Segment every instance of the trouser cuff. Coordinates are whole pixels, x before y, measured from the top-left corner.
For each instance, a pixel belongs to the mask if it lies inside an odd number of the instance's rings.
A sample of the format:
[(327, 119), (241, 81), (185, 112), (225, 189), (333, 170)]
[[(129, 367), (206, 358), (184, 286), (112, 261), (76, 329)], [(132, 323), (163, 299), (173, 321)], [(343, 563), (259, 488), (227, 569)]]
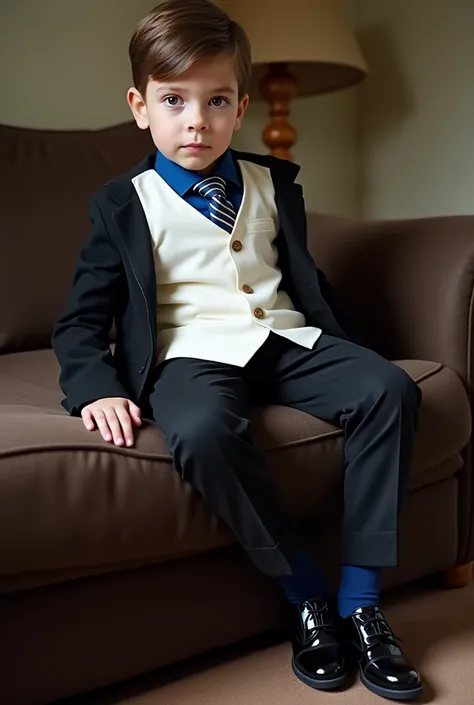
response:
[(398, 565), (398, 531), (388, 531), (386, 532), (364, 533), (350, 533), (344, 536), (342, 542), (342, 565), (354, 565), (364, 567), (392, 567)]

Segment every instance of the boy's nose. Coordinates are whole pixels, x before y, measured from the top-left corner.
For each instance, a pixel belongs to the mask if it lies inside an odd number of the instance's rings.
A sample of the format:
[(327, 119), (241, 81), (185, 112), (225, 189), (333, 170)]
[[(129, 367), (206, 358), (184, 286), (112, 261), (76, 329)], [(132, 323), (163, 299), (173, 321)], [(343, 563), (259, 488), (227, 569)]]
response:
[(188, 131), (203, 131), (207, 129), (207, 122), (203, 114), (198, 112), (192, 116), (188, 126)]
[(188, 131), (191, 132), (199, 132), (206, 131), (207, 129), (207, 125), (203, 122), (192, 121), (194, 122), (188, 126)]

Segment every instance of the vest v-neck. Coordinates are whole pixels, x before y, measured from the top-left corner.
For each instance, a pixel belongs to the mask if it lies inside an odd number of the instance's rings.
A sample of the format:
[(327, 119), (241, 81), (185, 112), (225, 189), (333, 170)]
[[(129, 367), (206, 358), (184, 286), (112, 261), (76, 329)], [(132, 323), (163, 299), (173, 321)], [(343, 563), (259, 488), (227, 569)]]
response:
[[(177, 193), (155, 169), (154, 175), (164, 185), (171, 197), (179, 203), (181, 207), (184, 207), (191, 210), (195, 215), (199, 219), (203, 218), (210, 224), (220, 233), (224, 233), (229, 236), (228, 231), (218, 225), (205, 215), (196, 209)], [(240, 225), (240, 223), (246, 202), (247, 189), (246, 180), (246, 176), (243, 169), (241, 169), (243, 189), (243, 193), (240, 207), (239, 207), (230, 237), (232, 237)]]

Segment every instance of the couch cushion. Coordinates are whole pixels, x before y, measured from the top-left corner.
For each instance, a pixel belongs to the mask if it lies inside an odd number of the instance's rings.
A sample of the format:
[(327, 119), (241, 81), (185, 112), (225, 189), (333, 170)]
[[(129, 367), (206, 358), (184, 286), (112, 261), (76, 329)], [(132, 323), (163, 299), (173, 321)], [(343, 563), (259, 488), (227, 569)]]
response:
[[(160, 432), (151, 421), (144, 424), (133, 449), (117, 448), (102, 441), (98, 432), (86, 432), (81, 419), (69, 417), (59, 405), (62, 395), (57, 386), (58, 366), (51, 349), (0, 356), (0, 590), (5, 590), (175, 558), (220, 547), (233, 542), (232, 534), (210, 513), (195, 493), (175, 473)], [(287, 511), (300, 521), (311, 520), (323, 511), (337, 511), (343, 479), (342, 433), (339, 429), (294, 409), (271, 406), (253, 411), (253, 431), (256, 445), (265, 453)], [(434, 362), (400, 361), (400, 365), (421, 385), (423, 395), (412, 475), (412, 488), (423, 486), (455, 472), (461, 464), (458, 454), (470, 438), (470, 409), (463, 385), (452, 371)]]

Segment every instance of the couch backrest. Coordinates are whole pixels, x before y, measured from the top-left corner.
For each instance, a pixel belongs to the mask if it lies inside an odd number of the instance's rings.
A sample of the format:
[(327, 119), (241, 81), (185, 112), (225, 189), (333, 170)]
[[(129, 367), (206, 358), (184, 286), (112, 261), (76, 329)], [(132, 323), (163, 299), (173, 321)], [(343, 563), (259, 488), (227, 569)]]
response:
[(109, 179), (132, 167), (151, 151), (153, 146), (149, 135), (131, 123), (96, 131), (45, 131), (0, 126), (0, 179), (1, 199), (0, 222), (0, 353), (49, 347), (52, 328), (65, 303), (80, 246), (87, 236), (89, 225), (88, 204), (92, 193)]

